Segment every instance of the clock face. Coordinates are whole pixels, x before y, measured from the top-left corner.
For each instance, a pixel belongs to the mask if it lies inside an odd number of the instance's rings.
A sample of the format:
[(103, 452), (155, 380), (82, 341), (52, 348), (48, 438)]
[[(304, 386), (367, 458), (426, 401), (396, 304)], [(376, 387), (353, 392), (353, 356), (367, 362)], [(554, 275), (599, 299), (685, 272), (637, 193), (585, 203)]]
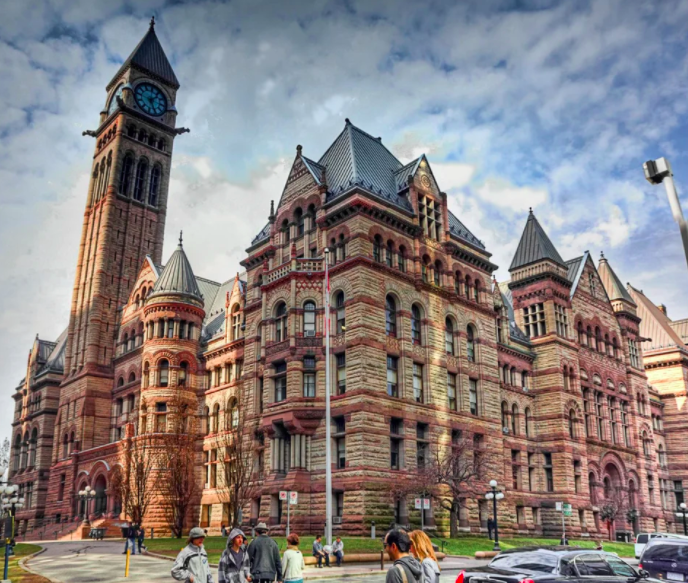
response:
[(118, 107), (117, 98), (122, 96), (123, 89), (124, 85), (120, 85), (116, 90), (111, 99), (108, 110), (108, 115), (112, 114)]
[(136, 87), (135, 94), (136, 103), (146, 114), (153, 116), (160, 116), (166, 111), (167, 107), (166, 99), (163, 93), (156, 87), (149, 83), (141, 83)]

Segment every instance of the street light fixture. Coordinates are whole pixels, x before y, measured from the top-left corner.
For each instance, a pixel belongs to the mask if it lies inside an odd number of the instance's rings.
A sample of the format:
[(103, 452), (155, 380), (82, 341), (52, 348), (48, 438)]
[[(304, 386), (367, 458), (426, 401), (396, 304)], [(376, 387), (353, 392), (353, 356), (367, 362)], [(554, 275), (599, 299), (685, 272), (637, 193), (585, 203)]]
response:
[(659, 184), (664, 182), (673, 217), (679, 226), (680, 230), (687, 262), (688, 262), (688, 224), (684, 218), (673, 179), (673, 174), (671, 166), (668, 159), (661, 157), (656, 160), (647, 161), (643, 165), (646, 180), (652, 184)]
[(686, 520), (686, 516), (687, 508), (688, 508), (685, 502), (681, 502), (678, 509), (681, 511), (676, 513), (678, 517), (682, 516), (683, 522), (684, 531), (684, 535), (688, 535), (688, 530)]
[(78, 492), (78, 496), (81, 501), (84, 502), (85, 508), (84, 518), (83, 525), (90, 526), (89, 516), (89, 512), (90, 500), (95, 499), (96, 492), (90, 486), (86, 486), (85, 489)]
[(499, 544), (499, 542), (497, 512), (497, 501), (504, 498), (504, 493), (497, 490), (497, 481), (493, 479), (489, 483), (491, 490), (485, 494), (485, 499), (493, 501), (493, 510), (495, 534), (495, 543), (493, 549), (495, 551), (501, 551)]
[(14, 531), (14, 518), (16, 510), (24, 508), (25, 499), (17, 495), (19, 489), (17, 485), (4, 484), (0, 484), (0, 492), (3, 514), (6, 519), (4, 536), (5, 540), (4, 565), (4, 574), (3, 579), (8, 581), (8, 570), (10, 553), (13, 545)]

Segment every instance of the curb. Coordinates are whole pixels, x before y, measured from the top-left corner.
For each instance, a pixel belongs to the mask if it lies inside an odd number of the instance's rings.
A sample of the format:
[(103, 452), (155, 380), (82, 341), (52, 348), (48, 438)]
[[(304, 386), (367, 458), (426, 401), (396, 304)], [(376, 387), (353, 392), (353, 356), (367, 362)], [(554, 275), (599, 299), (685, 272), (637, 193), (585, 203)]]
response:
[(61, 581), (53, 580), (49, 579), (45, 576), (33, 570), (28, 566), (28, 562), (32, 559), (38, 556), (47, 551), (47, 547), (42, 547), (39, 551), (25, 557), (18, 561), (18, 566), (25, 571), (32, 574), (37, 576), (42, 577), (52, 583), (62, 583)]

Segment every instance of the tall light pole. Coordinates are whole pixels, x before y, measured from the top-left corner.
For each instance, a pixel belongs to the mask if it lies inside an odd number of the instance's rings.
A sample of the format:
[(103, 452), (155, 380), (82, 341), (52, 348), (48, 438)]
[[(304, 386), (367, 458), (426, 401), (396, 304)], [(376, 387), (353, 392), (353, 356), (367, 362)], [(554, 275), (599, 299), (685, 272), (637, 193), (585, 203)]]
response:
[(485, 494), (485, 499), (493, 501), (493, 510), (495, 534), (495, 543), (493, 549), (495, 551), (501, 551), (499, 544), (497, 509), (497, 501), (504, 498), (504, 493), (497, 490), (497, 481), (493, 479), (489, 483), (491, 490)]
[(328, 545), (332, 545), (332, 479), (331, 460), (332, 456), (331, 449), (331, 421), (330, 398), (331, 387), (330, 368), (330, 297), (329, 270), (329, 256), (330, 250), (326, 246), (325, 251), (325, 284), (324, 289), (325, 323), (326, 359), (326, 391), (325, 400), (326, 448), (326, 526), (325, 538)]
[(688, 264), (688, 225), (683, 215), (678, 196), (673, 179), (673, 174), (671, 166), (669, 162), (666, 158), (662, 157), (655, 160), (646, 161), (643, 165), (646, 180), (652, 184), (659, 184), (664, 182), (673, 217), (679, 226), (687, 262)]
[(94, 499), (96, 494), (95, 490), (92, 490), (90, 486), (86, 486), (85, 489), (78, 492), (78, 496), (80, 500), (84, 502), (85, 506), (85, 512), (84, 517), (83, 524), (87, 526), (90, 525), (89, 516), (89, 512), (90, 500)]
[(8, 572), (9, 558), (14, 537), (14, 517), (16, 510), (24, 507), (25, 498), (17, 496), (18, 489), (18, 485), (0, 484), (0, 492), (3, 512), (7, 514), (5, 525), (5, 530), (4, 535), (5, 539), (5, 543), (3, 579), (8, 581)]

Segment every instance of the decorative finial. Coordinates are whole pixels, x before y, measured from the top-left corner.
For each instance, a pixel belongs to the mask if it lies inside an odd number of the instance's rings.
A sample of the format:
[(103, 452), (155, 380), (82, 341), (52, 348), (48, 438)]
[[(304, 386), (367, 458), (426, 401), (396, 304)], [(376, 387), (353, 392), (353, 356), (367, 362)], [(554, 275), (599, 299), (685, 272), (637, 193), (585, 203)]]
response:
[(297, 154), (300, 158), (302, 150), (302, 146), (300, 144), (296, 146), (296, 147)]
[(529, 207), (529, 214), (531, 215), (533, 214), (533, 210), (532, 207)]
[(605, 259), (604, 253), (602, 250), (600, 256), (601, 259)]
[(183, 237), (183, 232), (184, 231), (180, 230), (179, 241), (179, 246), (182, 247)]
[(152, 16), (150, 23), (149, 30), (153, 30), (155, 26), (155, 16)]
[(345, 118), (345, 123), (348, 125), (352, 124), (351, 123), (349, 118), (347, 118), (349, 117)]

